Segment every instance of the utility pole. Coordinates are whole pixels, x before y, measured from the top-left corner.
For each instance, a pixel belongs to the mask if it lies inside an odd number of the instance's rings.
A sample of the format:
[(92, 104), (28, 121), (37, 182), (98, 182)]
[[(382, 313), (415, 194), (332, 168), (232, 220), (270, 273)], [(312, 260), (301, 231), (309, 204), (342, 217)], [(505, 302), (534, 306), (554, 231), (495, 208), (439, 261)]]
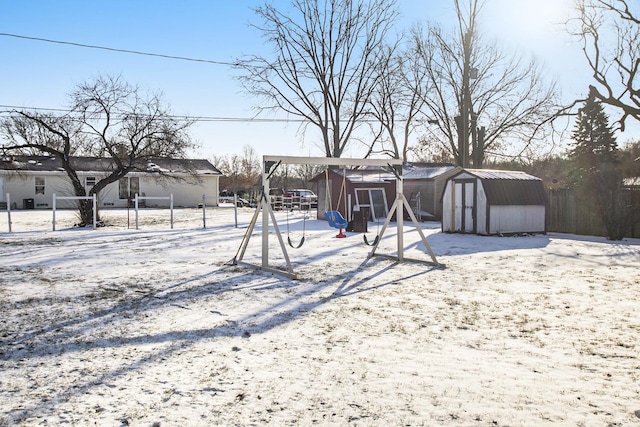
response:
[(455, 117), (458, 130), (458, 143), (459, 165), (466, 168), (470, 167), (470, 137), (472, 126), (475, 130), (476, 120), (473, 116), (470, 88), (470, 81), (477, 79), (478, 69), (470, 66), (471, 58), (473, 29), (469, 27), (463, 36), (463, 67), (462, 86), (460, 108), (460, 115)]
[(458, 121), (459, 139), (459, 148), (460, 166), (467, 168), (470, 164), (469, 159), (469, 145), (470, 123), (470, 113), (471, 105), (470, 84), (471, 74), (472, 70), (470, 66), (471, 58), (472, 28), (468, 28), (463, 37), (463, 72), (462, 89), (460, 111), (460, 117)]

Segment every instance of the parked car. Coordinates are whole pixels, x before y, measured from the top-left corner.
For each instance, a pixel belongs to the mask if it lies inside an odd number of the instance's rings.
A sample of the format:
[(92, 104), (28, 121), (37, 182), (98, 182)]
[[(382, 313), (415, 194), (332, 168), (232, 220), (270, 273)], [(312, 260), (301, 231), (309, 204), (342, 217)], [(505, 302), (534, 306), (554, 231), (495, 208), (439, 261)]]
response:
[(313, 191), (305, 189), (294, 189), (286, 191), (283, 197), (283, 203), (285, 207), (290, 209), (297, 208), (303, 210), (307, 210), (317, 208), (317, 196)]

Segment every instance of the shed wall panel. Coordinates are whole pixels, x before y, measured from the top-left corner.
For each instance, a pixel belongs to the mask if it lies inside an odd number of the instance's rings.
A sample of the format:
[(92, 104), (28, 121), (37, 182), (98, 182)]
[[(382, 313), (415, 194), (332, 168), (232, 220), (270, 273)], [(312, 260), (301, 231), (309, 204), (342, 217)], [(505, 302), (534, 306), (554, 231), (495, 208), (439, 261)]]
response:
[(490, 207), (490, 229), (488, 234), (532, 233), (536, 233), (545, 232), (545, 206), (525, 205), (506, 206), (502, 205), (495, 205)]
[(487, 198), (482, 181), (478, 179), (477, 181), (476, 194), (476, 214), (477, 218), (476, 225), (477, 229), (476, 230), (478, 234), (487, 234), (487, 215), (489, 214), (487, 206)]
[(454, 208), (453, 181), (449, 180), (446, 184), (443, 192), (442, 201), (442, 210), (443, 212), (441, 220), (442, 226), (442, 231), (447, 232), (452, 232), (453, 230)]

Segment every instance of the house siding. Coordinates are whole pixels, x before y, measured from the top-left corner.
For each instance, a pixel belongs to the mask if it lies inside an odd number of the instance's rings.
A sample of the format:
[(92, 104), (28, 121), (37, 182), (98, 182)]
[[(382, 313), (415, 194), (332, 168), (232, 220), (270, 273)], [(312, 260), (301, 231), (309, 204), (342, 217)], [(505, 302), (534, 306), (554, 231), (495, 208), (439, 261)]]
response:
[[(199, 182), (197, 182), (191, 177), (185, 177), (181, 179), (169, 178), (156, 179), (152, 176), (146, 175), (139, 176), (140, 180), (140, 196), (153, 197), (169, 197), (172, 193), (174, 206), (191, 207), (197, 206), (202, 200), (202, 195), (217, 196), (219, 192), (218, 185), (218, 178), (211, 176), (200, 177)], [(108, 185), (114, 189), (108, 192), (110, 196), (112, 194), (116, 197), (112, 199), (119, 205), (126, 206), (126, 200), (118, 199), (118, 182)], [(169, 207), (171, 200), (146, 200), (146, 207)], [(106, 201), (102, 199), (102, 204)]]
[[(22, 209), (24, 199), (33, 199), (35, 209), (46, 209), (52, 207), (52, 198), (54, 193), (62, 195), (73, 194), (68, 178), (61, 173), (54, 173), (50, 174), (42, 173), (28, 173), (24, 172), (10, 176), (3, 174), (4, 187), (5, 193), (10, 193), (12, 208)], [(35, 187), (35, 181), (36, 177), (43, 177), (45, 180), (45, 185), (44, 194), (36, 194)]]

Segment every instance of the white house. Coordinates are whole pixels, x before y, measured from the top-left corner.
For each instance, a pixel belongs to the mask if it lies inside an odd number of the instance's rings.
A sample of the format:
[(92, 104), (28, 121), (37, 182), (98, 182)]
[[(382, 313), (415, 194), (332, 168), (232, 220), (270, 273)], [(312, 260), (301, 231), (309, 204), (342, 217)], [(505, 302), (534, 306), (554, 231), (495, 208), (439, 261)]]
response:
[(542, 179), (517, 171), (464, 169), (447, 179), (442, 198), (442, 230), (446, 232), (472, 233), (486, 235), (528, 233), (542, 233), (546, 232), (545, 223), (546, 196)]
[[(167, 197), (173, 195), (174, 206), (194, 207), (202, 203), (202, 195), (217, 196), (219, 192), (219, 178), (223, 174), (207, 160), (189, 159), (184, 160), (170, 159), (149, 159), (138, 166), (135, 171), (130, 172), (118, 181), (108, 185), (98, 196), (99, 207), (125, 207), (136, 194), (149, 197)], [(2, 156), (0, 160), (0, 204), (6, 204), (6, 194), (9, 194), (12, 209), (46, 209), (52, 207), (53, 194), (60, 196), (75, 196), (73, 189), (60, 160), (54, 157), (38, 156)], [(114, 169), (112, 159), (89, 157), (74, 157), (72, 161), (79, 177), (88, 190), (98, 181), (109, 174)], [(146, 207), (169, 207), (169, 200), (147, 200)], [(74, 208), (75, 202), (62, 200), (56, 203), (58, 207)]]

